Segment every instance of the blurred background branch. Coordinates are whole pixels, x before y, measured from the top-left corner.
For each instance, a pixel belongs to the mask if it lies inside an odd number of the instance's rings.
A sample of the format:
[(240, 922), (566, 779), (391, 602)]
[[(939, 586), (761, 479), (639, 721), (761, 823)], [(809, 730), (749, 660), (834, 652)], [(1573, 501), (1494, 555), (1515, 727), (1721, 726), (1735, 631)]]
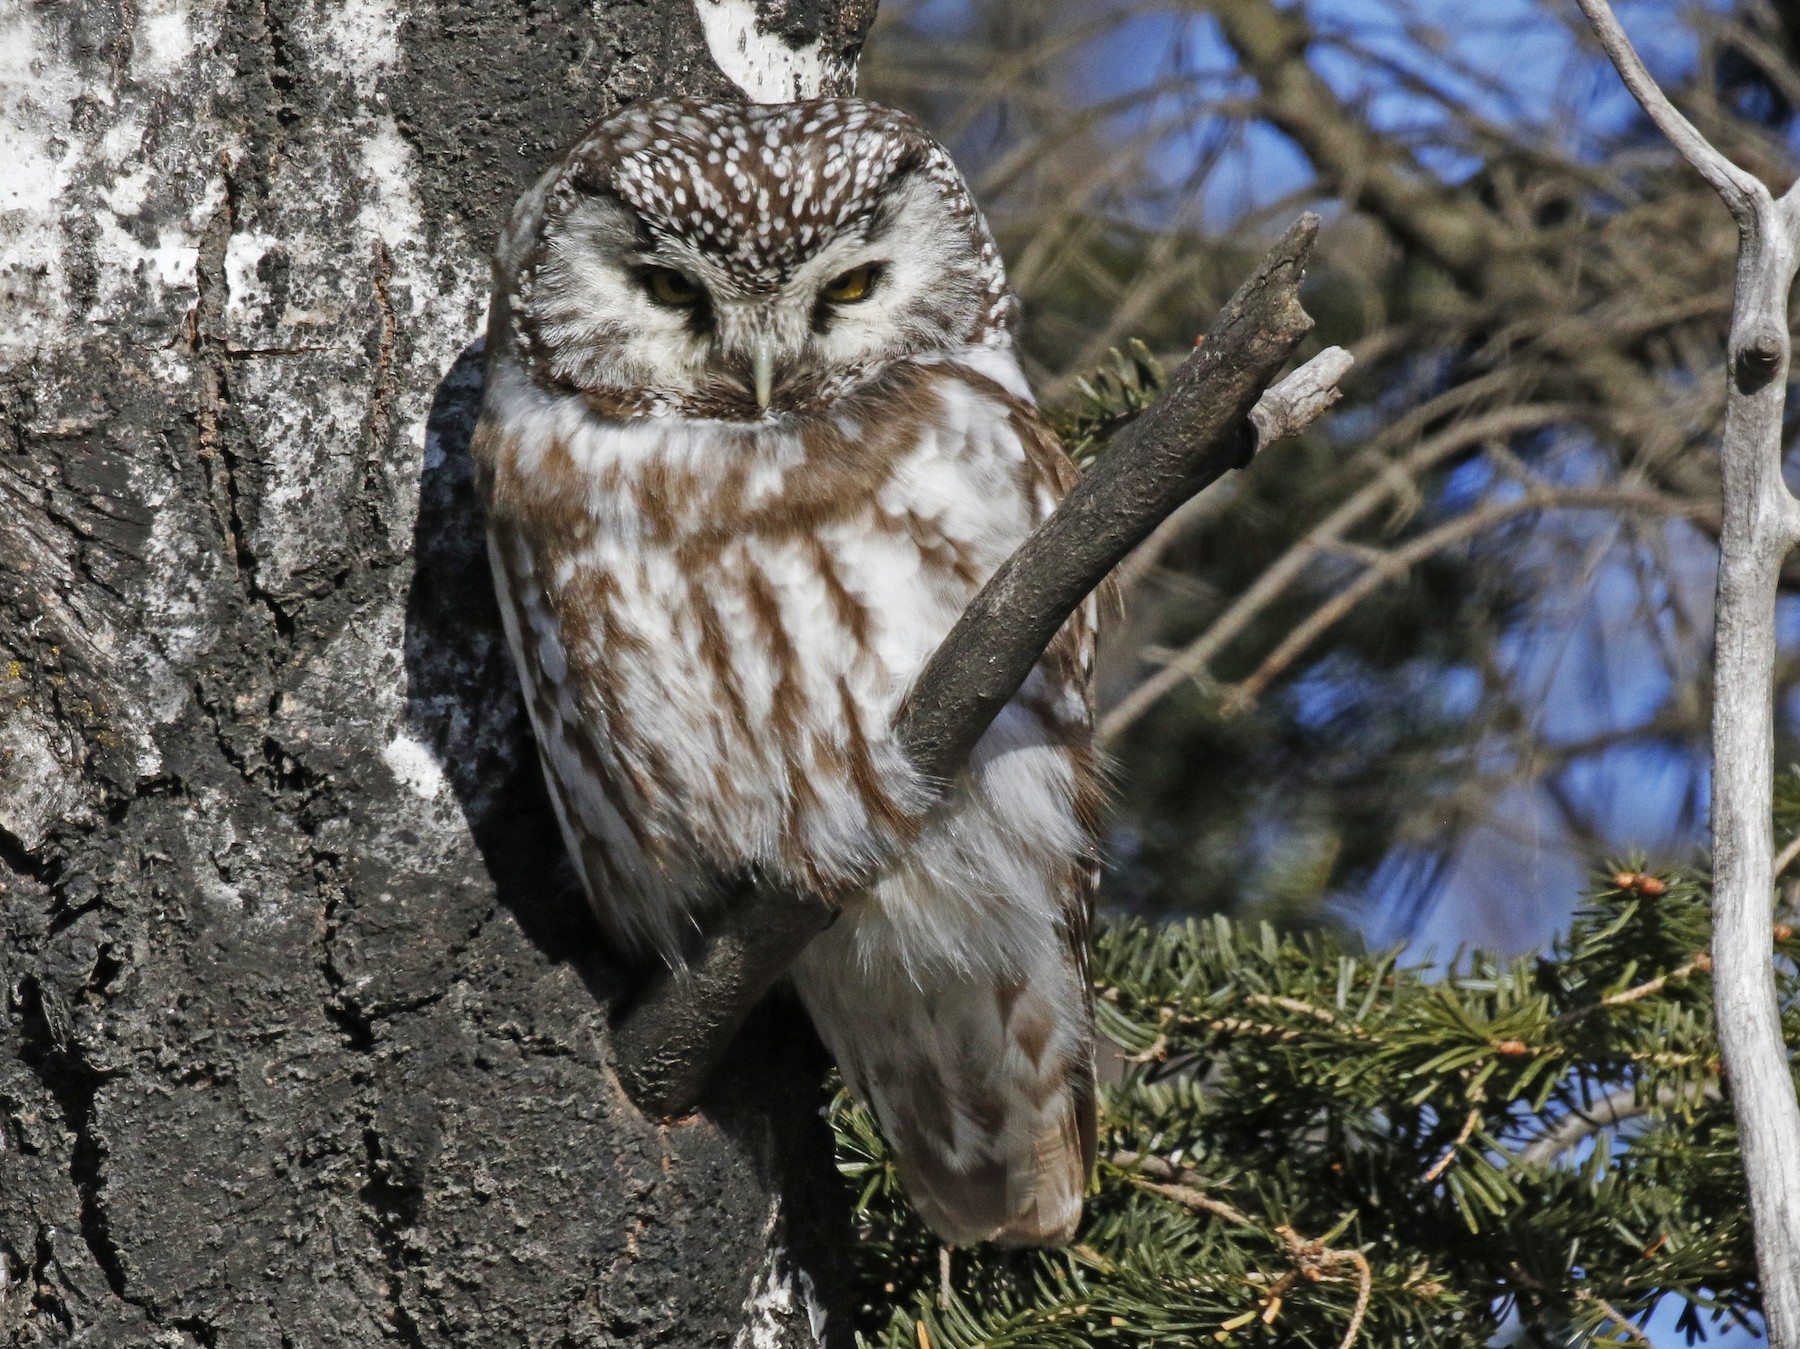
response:
[[(1378, 942), (1532, 950), (1561, 927), (1595, 849), (1682, 856), (1702, 841), (1707, 790), (1708, 650), (1719, 523), (1717, 454), (1737, 232), (1714, 198), (1629, 100), (1572, 3), (1505, 0), (1477, 7), (1443, 1), (1116, 0), (1102, 8), (1072, 0), (887, 0), (864, 69), (864, 92), (911, 108), (952, 144), (992, 217), (1025, 304), (1028, 369), (1053, 407), (1079, 405), (1083, 381), (1136, 338), (1171, 368), (1275, 231), (1303, 207), (1326, 218), (1304, 299), (1320, 323), (1302, 356), (1337, 343), (1358, 363), (1334, 412), (1185, 508), (1128, 563), (1103, 658), (1103, 736), (1119, 764), (1107, 902), (1145, 916), (1224, 911), (1294, 929), (1333, 924)], [(1792, 180), (1800, 136), (1800, 5), (1646, 2), (1626, 8), (1654, 77), (1719, 151), (1778, 190)], [(1777, 763), (1795, 759), (1796, 566), (1788, 564), (1781, 601)]]

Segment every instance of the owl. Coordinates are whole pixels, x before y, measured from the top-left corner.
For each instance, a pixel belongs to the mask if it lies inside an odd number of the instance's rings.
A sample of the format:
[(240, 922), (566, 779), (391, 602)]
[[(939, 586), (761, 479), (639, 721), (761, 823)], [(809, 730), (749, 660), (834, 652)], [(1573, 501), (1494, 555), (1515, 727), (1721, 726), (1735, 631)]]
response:
[(597, 124), (523, 197), (498, 247), (484, 404), (474, 446), (500, 603), (563, 834), (604, 929), (623, 950), (678, 967), (736, 878), (753, 868), (836, 900), (842, 916), (799, 957), (790, 980), (850, 1088), (875, 1111), (912, 1204), (946, 1243), (1058, 1244), (1075, 1230), (1094, 1153), (1093, 1018), (1085, 954), (1095, 882), (1097, 779), (1090, 732), (1094, 613), (1073, 617), (952, 784), (925, 782), (909, 764), (891, 729), (911, 682), (981, 584), (1058, 502), (1074, 471), (1034, 403), (1011, 346), (1015, 306), (990, 232), (948, 154), (905, 115), (857, 99), (756, 106), (674, 99), (638, 103)]

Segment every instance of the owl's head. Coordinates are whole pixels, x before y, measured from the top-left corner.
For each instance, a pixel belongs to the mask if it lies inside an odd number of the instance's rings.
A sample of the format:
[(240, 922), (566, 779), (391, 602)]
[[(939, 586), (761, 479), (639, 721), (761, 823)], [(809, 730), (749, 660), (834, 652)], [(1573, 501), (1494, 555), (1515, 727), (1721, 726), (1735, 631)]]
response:
[(898, 359), (979, 344), (1005, 344), (1013, 304), (994, 242), (948, 154), (906, 115), (855, 99), (755, 105), (671, 99), (635, 104), (594, 126), (523, 199), (499, 248), (490, 348), (514, 355), (540, 384), (575, 391), (620, 416), (658, 412), (751, 421), (824, 405)]

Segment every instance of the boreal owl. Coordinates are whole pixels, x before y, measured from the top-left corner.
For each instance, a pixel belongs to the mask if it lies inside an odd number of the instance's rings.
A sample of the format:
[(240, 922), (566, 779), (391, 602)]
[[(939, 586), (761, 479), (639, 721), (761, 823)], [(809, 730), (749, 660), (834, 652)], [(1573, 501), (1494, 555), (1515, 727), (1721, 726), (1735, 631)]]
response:
[(1075, 1230), (1094, 1151), (1093, 1032), (1086, 949), (1096, 871), (1096, 776), (1090, 732), (1093, 611), (1072, 618), (951, 785), (923, 782), (899, 750), (891, 726), (911, 682), (973, 594), (1060, 498), (1074, 471), (1034, 403), (1012, 349), (1015, 303), (988, 227), (946, 151), (902, 113), (842, 98), (764, 106), (669, 99), (636, 104), (598, 123), (523, 197), (498, 248), (484, 409), (474, 444), (501, 606), (567, 846), (606, 931), (626, 950), (678, 965), (732, 878), (755, 868), (840, 901), (843, 912), (792, 968), (792, 983), (850, 1087), (875, 1110), (913, 1204), (945, 1242), (1061, 1243)]

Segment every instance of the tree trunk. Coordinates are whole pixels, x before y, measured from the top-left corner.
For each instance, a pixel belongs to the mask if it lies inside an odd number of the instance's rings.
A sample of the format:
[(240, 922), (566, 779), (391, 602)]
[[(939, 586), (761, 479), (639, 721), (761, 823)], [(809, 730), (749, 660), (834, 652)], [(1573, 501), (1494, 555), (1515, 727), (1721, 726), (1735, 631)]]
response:
[(670, 0), (72, 0), (13, 9), (0, 38), (11, 68), (0, 132), (0, 340), (7, 344), (0, 465), (0, 1322), (8, 1344), (785, 1346), (817, 1343), (819, 1311), (836, 1312), (825, 1252), (845, 1234), (818, 1098), (817, 1052), (773, 1015), (753, 1026), (701, 1115), (666, 1125), (635, 1112), (609, 1069), (605, 1001), (619, 985), (567, 871), (500, 635), (468, 472), (490, 245), (517, 193), (586, 124), (628, 98), (675, 91), (731, 96), (843, 91), (874, 0)]

